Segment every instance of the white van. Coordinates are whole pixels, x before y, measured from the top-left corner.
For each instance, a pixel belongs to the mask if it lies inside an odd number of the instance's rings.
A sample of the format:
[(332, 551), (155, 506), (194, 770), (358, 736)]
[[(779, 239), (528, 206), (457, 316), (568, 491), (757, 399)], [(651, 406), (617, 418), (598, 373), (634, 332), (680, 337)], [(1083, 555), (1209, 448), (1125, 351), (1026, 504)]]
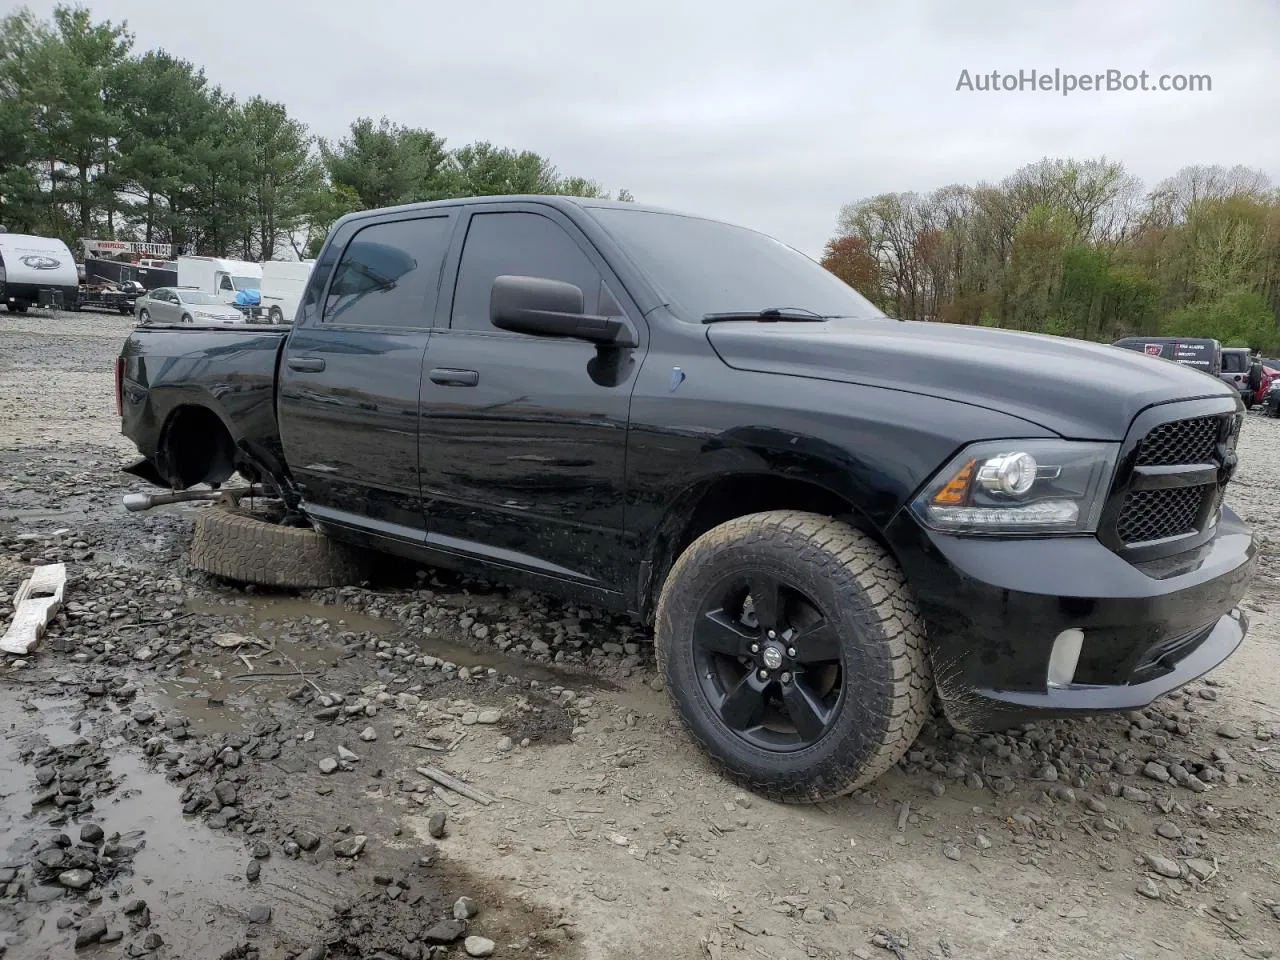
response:
[(29, 307), (41, 303), (41, 291), (60, 295), (62, 308), (71, 310), (77, 307), (79, 288), (79, 271), (69, 248), (59, 239), (20, 234), (0, 233), (0, 299), (10, 312), (24, 313)]
[(261, 307), (272, 324), (292, 323), (301, 300), (315, 262), (314, 260), (294, 261), (281, 261), (273, 260), (262, 263), (261, 298)]
[(244, 290), (259, 290), (262, 280), (262, 265), (257, 263), (212, 257), (188, 256), (179, 258), (177, 262), (177, 285), (218, 295), (227, 302), (234, 302), (237, 292)]

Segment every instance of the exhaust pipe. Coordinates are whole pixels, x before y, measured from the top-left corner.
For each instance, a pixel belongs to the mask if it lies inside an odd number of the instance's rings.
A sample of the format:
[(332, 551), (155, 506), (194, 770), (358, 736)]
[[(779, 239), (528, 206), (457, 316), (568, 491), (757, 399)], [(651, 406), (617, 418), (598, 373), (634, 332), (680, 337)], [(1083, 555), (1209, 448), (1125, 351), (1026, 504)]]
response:
[(161, 493), (134, 493), (123, 496), (123, 505), (129, 512), (143, 512), (158, 506), (191, 501), (223, 501), (234, 504), (244, 497), (258, 497), (266, 495), (263, 487), (256, 484), (248, 487), (223, 490), (195, 490)]

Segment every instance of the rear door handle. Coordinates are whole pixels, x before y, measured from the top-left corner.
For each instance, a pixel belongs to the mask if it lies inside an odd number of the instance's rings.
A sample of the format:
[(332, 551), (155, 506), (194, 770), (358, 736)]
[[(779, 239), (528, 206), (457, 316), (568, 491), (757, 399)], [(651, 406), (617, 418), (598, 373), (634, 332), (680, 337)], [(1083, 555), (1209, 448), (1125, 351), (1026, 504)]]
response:
[(452, 368), (434, 368), (429, 371), (429, 377), (432, 382), (443, 385), (454, 386), (476, 386), (478, 382), (478, 371)]
[(325, 370), (325, 360), (321, 358), (299, 357), (292, 357), (287, 360), (288, 368), (295, 371), (302, 372), (319, 372)]

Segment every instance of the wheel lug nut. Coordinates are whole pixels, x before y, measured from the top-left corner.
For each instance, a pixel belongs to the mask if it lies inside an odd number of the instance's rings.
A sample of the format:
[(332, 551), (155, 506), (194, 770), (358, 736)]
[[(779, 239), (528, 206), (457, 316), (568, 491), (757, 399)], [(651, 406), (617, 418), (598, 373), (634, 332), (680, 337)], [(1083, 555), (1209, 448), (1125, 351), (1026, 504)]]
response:
[(782, 673), (780, 678), (782, 683), (786, 684), (790, 682), (792, 678), (791, 674), (787, 672)]
[(762, 669), (758, 672), (758, 676), (761, 681), (769, 679), (769, 674), (767, 670)]
[(759, 652), (759, 644), (753, 643), (750, 647), (751, 654), (755, 654)]
[(788, 657), (795, 658), (796, 654), (796, 651), (794, 647), (790, 647), (792, 648), (788, 648), (787, 653)]
[(776, 631), (771, 629), (767, 633), (769, 639), (773, 640), (777, 637)]

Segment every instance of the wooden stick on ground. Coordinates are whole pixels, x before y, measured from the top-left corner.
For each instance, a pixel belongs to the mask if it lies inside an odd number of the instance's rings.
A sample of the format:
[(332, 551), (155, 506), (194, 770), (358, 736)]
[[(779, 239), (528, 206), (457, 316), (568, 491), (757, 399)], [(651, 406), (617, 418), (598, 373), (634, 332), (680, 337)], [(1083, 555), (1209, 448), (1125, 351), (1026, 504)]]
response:
[(473, 788), (451, 776), (433, 767), (417, 767), (416, 769), (419, 774), (465, 797), (486, 806), (494, 802), (493, 798)]

